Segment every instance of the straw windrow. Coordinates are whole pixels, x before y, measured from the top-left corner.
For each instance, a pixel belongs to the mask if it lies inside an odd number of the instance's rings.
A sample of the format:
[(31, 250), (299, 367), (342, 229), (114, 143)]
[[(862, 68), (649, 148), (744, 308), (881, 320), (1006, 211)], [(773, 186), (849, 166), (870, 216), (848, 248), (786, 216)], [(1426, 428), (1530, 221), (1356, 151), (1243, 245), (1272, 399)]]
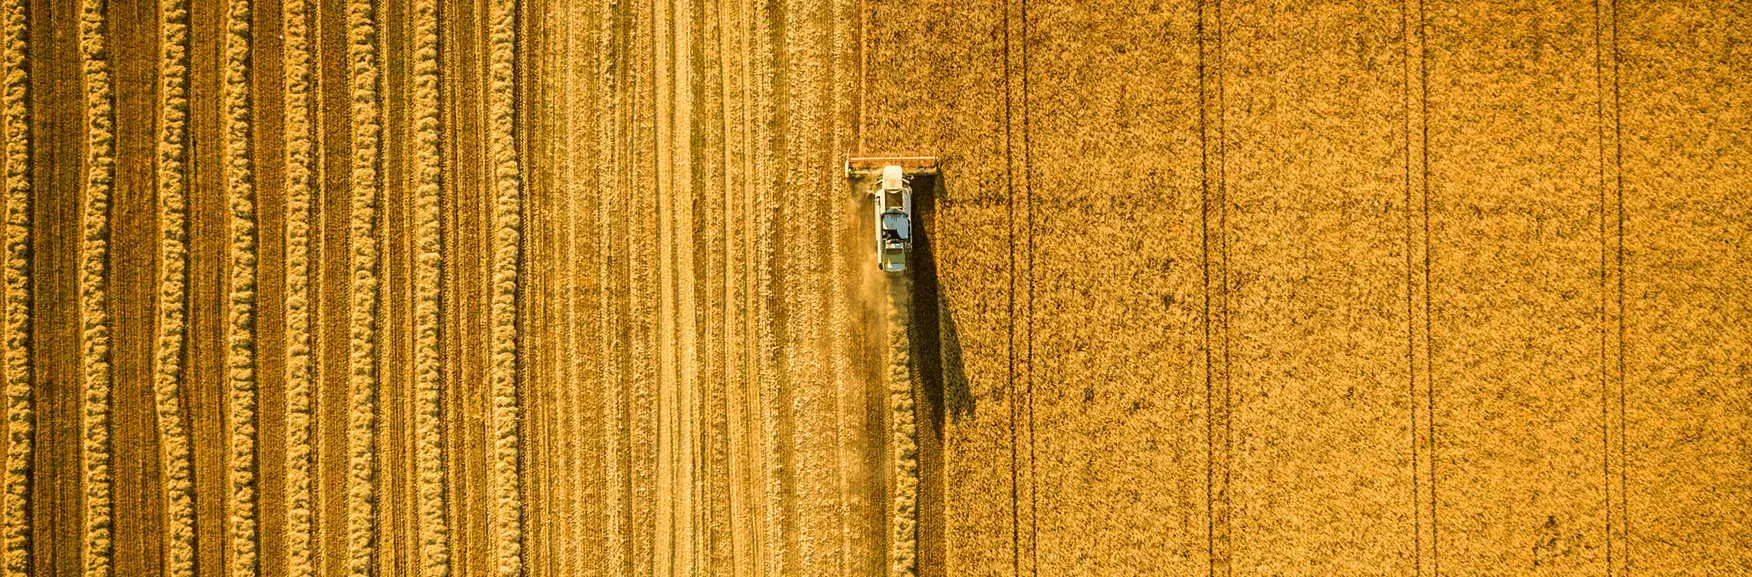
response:
[(522, 571), (522, 507), (519, 479), (519, 438), (517, 301), (520, 261), (522, 205), (522, 177), (516, 147), (515, 62), (517, 38), (516, 0), (492, 0), (489, 4), (487, 123), (493, 190), (491, 232), (491, 281), (489, 394), (490, 402), (488, 421), (492, 444), (488, 475), (490, 544), (495, 574), (504, 577), (518, 577)]
[(109, 214), (115, 175), (114, 97), (109, 60), (107, 10), (104, 0), (83, 0), (80, 5), (79, 38), (85, 102), (85, 179), (82, 187), (78, 278), (82, 397), (84, 524), (82, 566), (87, 577), (108, 577), (112, 571), (113, 527), (111, 412), (112, 408), (111, 323), (107, 309), (109, 273)]
[(230, 218), (229, 274), (226, 300), (227, 400), (229, 497), (226, 501), (230, 572), (235, 577), (250, 577), (256, 574), (258, 559), (256, 463), (258, 385), (256, 372), (255, 339), (258, 246), (253, 165), (250, 146), (252, 113), (250, 97), (250, 74), (251, 0), (229, 0), (224, 45), (222, 100), (223, 114), (223, 168)]
[(416, 181), (413, 193), (414, 248), (413, 317), (415, 400), (415, 449), (418, 502), (418, 547), (422, 576), (443, 577), (450, 573), (450, 561), (444, 445), (443, 384), (443, 363), (440, 333), (442, 258), (443, 239), (440, 209), (442, 153), (442, 127), (440, 119), (438, 5), (436, 0), (415, 0), (413, 8), (414, 28), (413, 96), (412, 100)]
[(348, 473), (346, 481), (346, 574), (362, 577), (372, 576), (376, 553), (376, 452), (378, 355), (377, 316), (379, 312), (379, 254), (376, 231), (381, 199), (379, 164), (382, 139), (377, 8), (373, 0), (349, 0), (348, 5), (347, 54), (350, 68), (352, 160), (349, 224), (349, 342)]
[(30, 474), (34, 457), (34, 434), (35, 414), (31, 352), (32, 309), (31, 246), (32, 241), (31, 196), (32, 145), (27, 95), (30, 83), (27, 62), (28, 53), (27, 0), (5, 0), (1, 21), (4, 46), (4, 90), (0, 94), (0, 112), (4, 113), (5, 149), (4, 216), (3, 227), (5, 251), (3, 329), (4, 354), (0, 358), (4, 371), (6, 456), (3, 507), (0, 511), (1, 573), (7, 577), (20, 577), (31, 574), (30, 555), (32, 544), (28, 502), (31, 496)]
[(284, 542), (287, 572), (290, 577), (310, 577), (315, 574), (313, 492), (314, 447), (312, 436), (312, 407), (315, 384), (311, 301), (312, 263), (312, 218), (314, 179), (316, 170), (312, 115), (312, 73), (314, 57), (310, 26), (312, 6), (308, 0), (286, 0), (282, 5), (285, 80), (284, 127), (286, 136), (285, 323), (285, 403), (286, 417), (285, 495), (286, 511)]
[(192, 577), (194, 573), (195, 509), (190, 434), (181, 397), (185, 384), (184, 360), (187, 333), (188, 223), (188, 194), (189, 34), (190, 0), (166, 0), (160, 4), (159, 18), (160, 38), (159, 110), (157, 155), (158, 283), (154, 379), (154, 396), (162, 475), (165, 516), (165, 573), (172, 577)]
[(911, 365), (909, 331), (910, 283), (897, 279), (890, 288), (891, 298), (888, 314), (886, 380), (890, 421), (889, 434), (889, 458), (892, 468), (892, 492), (890, 497), (889, 572), (890, 577), (910, 577), (916, 573), (918, 512), (917, 507), (919, 475), (915, 399), (910, 370)]

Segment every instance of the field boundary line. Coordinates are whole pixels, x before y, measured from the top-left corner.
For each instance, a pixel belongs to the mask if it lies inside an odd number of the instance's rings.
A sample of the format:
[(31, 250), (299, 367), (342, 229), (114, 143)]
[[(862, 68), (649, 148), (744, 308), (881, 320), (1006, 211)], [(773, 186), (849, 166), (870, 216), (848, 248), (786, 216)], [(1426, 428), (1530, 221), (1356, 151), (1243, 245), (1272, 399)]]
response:
[(106, 0), (82, 0), (80, 4), (79, 41), (85, 105), (85, 171), (80, 201), (81, 207), (78, 284), (82, 402), (82, 470), (84, 501), (82, 559), (84, 574), (90, 577), (106, 577), (112, 573), (113, 529), (111, 410), (112, 412), (111, 321), (108, 309), (109, 219), (115, 174), (114, 98), (111, 71)]
[(31, 475), (34, 457), (35, 409), (31, 334), (34, 324), (31, 257), (32, 251), (32, 147), (28, 93), (30, 89), (29, 64), (28, 0), (6, 0), (3, 16), (5, 87), (0, 93), (0, 107), (4, 114), (5, 145), (4, 230), (5, 255), (4, 354), (0, 359), (4, 369), (6, 454), (5, 481), (0, 522), (3, 522), (4, 559), (0, 561), (0, 572), (9, 577), (23, 577), (31, 572), (32, 531), (29, 502), (32, 495)]

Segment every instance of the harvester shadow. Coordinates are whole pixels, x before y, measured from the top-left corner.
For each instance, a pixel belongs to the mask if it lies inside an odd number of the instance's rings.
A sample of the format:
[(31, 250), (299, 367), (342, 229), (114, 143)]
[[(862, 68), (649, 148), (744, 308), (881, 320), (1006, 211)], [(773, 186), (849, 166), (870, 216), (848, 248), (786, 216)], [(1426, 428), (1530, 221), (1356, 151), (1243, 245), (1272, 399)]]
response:
[(918, 363), (914, 368), (921, 385), (932, 431), (940, 437), (946, 417), (958, 421), (976, 410), (976, 401), (971, 393), (964, 369), (957, 325), (950, 309), (941, 296), (934, 242), (936, 200), (944, 187), (944, 177), (940, 176), (931, 177), (926, 186), (916, 187), (914, 203), (919, 223), (915, 235), (909, 272), (913, 292), (909, 340), (913, 345), (912, 355)]
[(945, 178), (940, 174), (914, 188), (915, 228), (909, 273), (912, 297), (909, 340), (912, 344), (913, 372), (920, 396), (915, 422), (930, 424), (918, 430), (919, 474), (918, 576), (936, 576), (945, 575), (946, 533), (946, 477), (943, 449), (945, 417), (958, 421), (977, 409), (964, 371), (957, 327), (950, 309), (942, 298), (932, 234), (936, 231), (935, 211), (945, 189)]

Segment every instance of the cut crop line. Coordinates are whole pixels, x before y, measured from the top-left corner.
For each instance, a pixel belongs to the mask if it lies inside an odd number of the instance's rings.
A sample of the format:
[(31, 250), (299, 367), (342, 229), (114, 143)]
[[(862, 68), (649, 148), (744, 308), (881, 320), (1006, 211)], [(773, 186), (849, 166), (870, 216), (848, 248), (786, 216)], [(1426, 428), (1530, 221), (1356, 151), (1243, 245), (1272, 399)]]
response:
[(522, 571), (522, 505), (519, 486), (518, 375), (519, 368), (517, 319), (522, 217), (522, 177), (516, 142), (515, 61), (517, 40), (516, 0), (490, 0), (489, 5), (489, 47), (487, 104), (489, 149), (494, 191), (492, 214), (490, 340), (489, 393), (492, 400), (488, 420), (493, 439), (488, 485), (490, 504), (488, 528), (493, 536), (489, 548), (497, 576), (518, 577)]
[(422, 577), (446, 577), (450, 571), (449, 528), (447, 516), (446, 469), (443, 433), (443, 356), (441, 337), (442, 226), (440, 209), (442, 189), (442, 132), (439, 87), (439, 9), (437, 0), (415, 0), (413, 5), (414, 49), (412, 98), (416, 180), (413, 193), (414, 251), (413, 336), (414, 340), (416, 492), (418, 496), (418, 547)]
[(348, 473), (346, 484), (347, 575), (370, 577), (376, 557), (376, 430), (378, 359), (376, 324), (379, 305), (379, 251), (377, 245), (377, 228), (381, 181), (379, 171), (382, 126), (378, 63), (378, 25), (375, 0), (348, 0), (347, 54), (350, 64), (352, 143), (350, 226), (349, 346)]
[(192, 443), (181, 398), (184, 383), (188, 266), (188, 164), (187, 141), (189, 66), (189, 0), (167, 0), (159, 5), (160, 50), (157, 191), (157, 217), (159, 222), (158, 309), (155, 340), (154, 396), (162, 473), (165, 533), (164, 571), (172, 577), (194, 577), (195, 513), (191, 455)]
[(82, 550), (84, 574), (90, 577), (108, 577), (112, 571), (113, 542), (111, 408), (112, 395), (111, 350), (111, 325), (107, 307), (109, 215), (115, 172), (114, 98), (109, 59), (106, 1), (102, 0), (81, 0), (79, 30), (86, 111), (85, 122), (85, 181), (82, 190), (81, 242), (79, 251), (80, 335), (83, 399), (82, 425), (83, 437), (84, 540)]
[(251, 577), (258, 571), (258, 556), (256, 463), (258, 390), (255, 343), (258, 247), (254, 179), (250, 144), (252, 115), (250, 78), (251, 0), (229, 0), (227, 13), (222, 86), (224, 175), (230, 216), (229, 272), (226, 307), (227, 382), (229, 389), (226, 416), (230, 433), (228, 449), (229, 498), (224, 501), (228, 519), (228, 559), (233, 577)]
[(3, 15), (5, 86), (0, 95), (0, 106), (4, 115), (5, 145), (4, 224), (5, 261), (4, 278), (4, 354), (0, 359), (5, 375), (5, 419), (6, 451), (4, 507), (0, 512), (0, 538), (4, 541), (0, 573), (8, 577), (30, 575), (32, 538), (29, 502), (31, 497), (35, 412), (31, 356), (32, 304), (31, 245), (32, 241), (31, 200), (33, 189), (31, 178), (32, 146), (28, 98), (28, 0), (6, 0)]
[(287, 572), (290, 577), (312, 577), (316, 572), (313, 548), (313, 485), (314, 451), (311, 432), (314, 377), (313, 340), (310, 297), (314, 174), (316, 169), (312, 116), (312, 71), (314, 58), (310, 27), (311, 15), (310, 0), (284, 0), (283, 9), (285, 62), (286, 204), (286, 335), (285, 399), (286, 409), (286, 516), (284, 548), (287, 556)]
[[(834, 549), (835, 574), (848, 576), (848, 559), (854, 546), (853, 531), (853, 482), (849, 477), (845, 448), (848, 437), (854, 436), (847, 430), (847, 409), (846, 396), (852, 371), (851, 347), (845, 345), (854, 335), (830, 327), (853, 327), (850, 316), (846, 276), (847, 266), (845, 253), (836, 246), (843, 236), (838, 211), (842, 205), (838, 195), (828, 194), (821, 197), (821, 209), (824, 214), (823, 222), (836, 224), (822, 227), (823, 245), (830, 247), (825, 264), (832, 273), (825, 288), (828, 294), (826, 320), (819, 328), (830, 344), (830, 358), (833, 386), (832, 402), (833, 420), (832, 448), (837, 495), (833, 510), (838, 519), (837, 543)], [(832, 12), (839, 8), (839, 1), (829, 4), (827, 35), (831, 45), (826, 90), (829, 94), (829, 118), (841, 123), (843, 99), (839, 93), (845, 83), (840, 81), (845, 54), (845, 32)], [(831, 130), (832, 151), (839, 154), (845, 151), (840, 130)], [(854, 140), (861, 137), (859, 119), (862, 112), (855, 101), (852, 107)], [(723, 133), (719, 133), (719, 146), (728, 150)], [(727, 165), (719, 165), (718, 175), (727, 175)], [(724, 101), (718, 100), (720, 120)], [(869, 386), (867, 381), (860, 380), (863, 387)]]

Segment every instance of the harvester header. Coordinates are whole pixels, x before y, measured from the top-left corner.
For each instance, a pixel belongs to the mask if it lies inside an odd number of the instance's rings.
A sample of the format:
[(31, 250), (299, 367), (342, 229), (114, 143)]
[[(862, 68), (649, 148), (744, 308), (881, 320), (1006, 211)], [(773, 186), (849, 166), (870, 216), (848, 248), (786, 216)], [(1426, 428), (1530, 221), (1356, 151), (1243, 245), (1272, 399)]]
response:
[(891, 166), (900, 166), (907, 176), (922, 175), (937, 175), (939, 168), (938, 157), (925, 155), (902, 155), (870, 156), (850, 155), (845, 162), (846, 177), (854, 179), (879, 176), (884, 167)]

